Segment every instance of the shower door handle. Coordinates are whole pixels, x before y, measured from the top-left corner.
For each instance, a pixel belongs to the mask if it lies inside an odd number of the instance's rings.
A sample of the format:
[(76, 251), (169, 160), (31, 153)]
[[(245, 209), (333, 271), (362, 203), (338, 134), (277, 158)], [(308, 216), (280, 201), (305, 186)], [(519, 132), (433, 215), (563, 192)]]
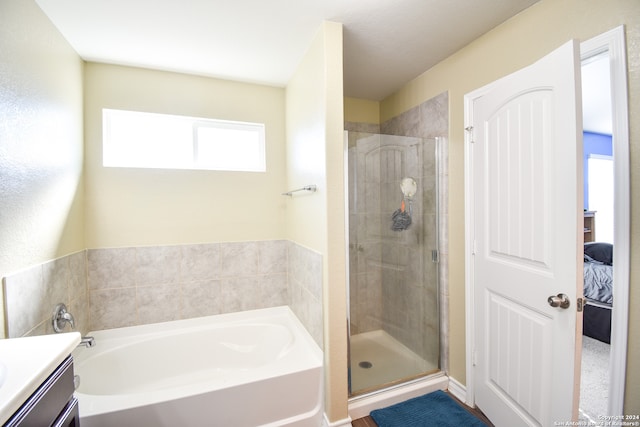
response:
[(556, 296), (550, 296), (547, 301), (551, 307), (559, 307), (563, 309), (567, 309), (570, 305), (570, 301), (568, 296), (565, 294), (561, 293)]
[(362, 252), (364, 251), (364, 247), (362, 244), (352, 243), (353, 244), (349, 244), (349, 248), (357, 250), (358, 252)]

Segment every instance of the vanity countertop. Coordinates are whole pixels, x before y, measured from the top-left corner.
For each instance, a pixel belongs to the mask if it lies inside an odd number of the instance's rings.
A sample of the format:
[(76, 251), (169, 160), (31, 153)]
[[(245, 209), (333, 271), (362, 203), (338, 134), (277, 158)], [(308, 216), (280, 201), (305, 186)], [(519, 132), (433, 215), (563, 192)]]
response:
[(80, 342), (81, 336), (78, 332), (66, 333), (7, 339), (0, 339), (0, 377), (4, 373), (4, 379), (0, 379), (0, 425), (4, 424), (63, 361), (67, 358)]

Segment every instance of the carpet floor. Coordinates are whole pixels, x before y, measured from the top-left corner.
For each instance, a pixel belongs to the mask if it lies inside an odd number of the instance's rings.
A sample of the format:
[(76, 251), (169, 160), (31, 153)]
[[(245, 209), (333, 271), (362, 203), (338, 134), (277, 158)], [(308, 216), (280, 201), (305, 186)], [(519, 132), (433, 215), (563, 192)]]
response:
[(593, 425), (597, 424), (599, 415), (607, 415), (609, 386), (609, 361), (610, 345), (583, 335), (582, 364), (581, 371), (580, 410), (579, 419), (588, 423), (587, 425)]

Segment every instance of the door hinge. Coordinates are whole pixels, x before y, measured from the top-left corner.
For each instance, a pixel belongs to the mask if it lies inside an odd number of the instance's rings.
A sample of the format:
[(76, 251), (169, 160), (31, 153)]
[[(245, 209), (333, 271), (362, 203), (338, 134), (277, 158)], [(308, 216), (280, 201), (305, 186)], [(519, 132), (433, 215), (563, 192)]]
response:
[(473, 350), (472, 357), (472, 366), (476, 366), (477, 364), (477, 350)]
[(474, 127), (472, 126), (467, 126), (464, 130), (470, 134), (470, 142), (473, 143), (475, 142), (473, 136), (473, 131)]
[(438, 263), (439, 261), (439, 251), (437, 250), (432, 250), (432, 262), (434, 263)]
[(577, 312), (581, 312), (583, 311), (584, 303), (584, 298), (577, 298), (576, 302), (577, 308)]

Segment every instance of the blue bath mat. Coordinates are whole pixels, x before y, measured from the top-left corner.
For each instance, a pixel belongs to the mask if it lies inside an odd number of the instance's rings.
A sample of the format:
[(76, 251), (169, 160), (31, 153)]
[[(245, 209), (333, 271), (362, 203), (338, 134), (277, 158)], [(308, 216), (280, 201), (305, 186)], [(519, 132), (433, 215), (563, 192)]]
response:
[(440, 390), (399, 403), (385, 408), (372, 411), (370, 415), (380, 427), (462, 427), (488, 427), (485, 423), (475, 417), (457, 403), (443, 391)]

